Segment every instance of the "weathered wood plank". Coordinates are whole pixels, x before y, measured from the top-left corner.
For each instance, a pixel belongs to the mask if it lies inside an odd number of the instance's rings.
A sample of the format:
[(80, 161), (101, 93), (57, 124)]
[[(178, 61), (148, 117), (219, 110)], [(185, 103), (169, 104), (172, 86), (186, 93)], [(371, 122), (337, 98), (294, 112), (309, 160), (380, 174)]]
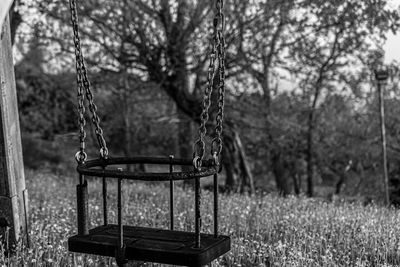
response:
[(13, 2), (13, 0), (1, 0), (0, 3), (0, 29), (2, 29), (4, 21), (5, 21), (6, 15), (7, 15), (10, 8)]
[(19, 120), (13, 61), (10, 31), (9, 19), (7, 15), (1, 30), (0, 51), (0, 219), (4, 218), (10, 223), (11, 229), (9, 242), (14, 244), (21, 234), (21, 229), (24, 231), (26, 224), (25, 218), (26, 210), (24, 210), (24, 192), (26, 194), (24, 169), (22, 153), (21, 138)]

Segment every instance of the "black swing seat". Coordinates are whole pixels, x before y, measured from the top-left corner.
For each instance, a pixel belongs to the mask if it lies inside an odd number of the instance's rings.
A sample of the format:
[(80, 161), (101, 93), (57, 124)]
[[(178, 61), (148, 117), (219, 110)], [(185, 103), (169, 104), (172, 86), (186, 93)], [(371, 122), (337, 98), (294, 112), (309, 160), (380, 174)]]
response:
[[(146, 261), (168, 264), (190, 266), (202, 266), (207, 264), (230, 250), (230, 237), (222, 235), (215, 237), (211, 234), (201, 234), (201, 248), (195, 248), (195, 233), (179, 231), (157, 229), (151, 228), (131, 226), (123, 226), (124, 237), (124, 243), (126, 247), (125, 256), (127, 260)], [(118, 242), (118, 225), (110, 224), (111, 225), (100, 226), (90, 230), (88, 235), (76, 235), (69, 238), (68, 243), (69, 251), (104, 256), (114, 257)]]
[[(174, 172), (172, 167), (177, 165), (186, 166), (193, 166), (192, 159), (158, 158), (135, 157), (137, 158), (110, 158), (87, 161), (83, 164), (78, 165), (77, 170), (80, 175), (80, 183), (77, 188), (78, 235), (73, 236), (68, 239), (69, 251), (104, 256), (115, 257), (120, 267), (123, 260), (130, 260), (189, 266), (204, 266), (230, 250), (230, 240), (229, 236), (201, 233), (200, 196), (200, 178), (214, 175), (214, 187), (218, 185), (216, 177), (218, 171), (213, 160), (204, 161), (201, 167), (192, 171), (186, 171)], [(170, 230), (174, 227), (173, 218), (173, 181), (195, 179), (195, 232), (188, 232), (122, 225), (122, 180), (165, 181), (170, 181)], [(96, 227), (88, 231), (89, 218), (88, 207), (88, 187), (87, 180), (83, 181), (81, 176), (103, 177), (103, 205), (104, 225)], [(118, 224), (108, 224), (107, 216), (107, 194), (106, 179), (118, 179), (117, 194)], [(150, 164), (169, 165), (170, 173), (140, 173), (108, 168), (113, 165), (137, 164), (139, 163)], [(214, 188), (214, 233), (218, 233), (217, 201), (218, 191)], [(118, 249), (121, 242), (126, 249)]]

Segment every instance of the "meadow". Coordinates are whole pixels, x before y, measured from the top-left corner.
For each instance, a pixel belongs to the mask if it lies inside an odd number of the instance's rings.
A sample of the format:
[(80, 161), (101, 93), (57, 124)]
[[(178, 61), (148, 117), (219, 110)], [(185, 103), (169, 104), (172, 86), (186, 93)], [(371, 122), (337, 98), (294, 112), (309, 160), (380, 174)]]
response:
[[(374, 204), (364, 205), (360, 202), (349, 203), (338, 200), (328, 202), (321, 199), (312, 199), (293, 197), (282, 198), (273, 194), (254, 196), (232, 194), (220, 196), (220, 218), (221, 232), (232, 236), (232, 247), (230, 252), (214, 262), (212, 266), (400, 266), (400, 211), (394, 208), (387, 208)], [(7, 257), (0, 253), (0, 266), (115, 266), (114, 259), (81, 254), (68, 253), (67, 238), (76, 232), (75, 193), (76, 176), (70, 175), (56, 175), (50, 172), (27, 171), (26, 175), (30, 201), (30, 230), (31, 248), (26, 248), (20, 243), (13, 257)], [(124, 187), (124, 222), (129, 224), (164, 228), (168, 228), (168, 189), (166, 185), (159, 185), (125, 182)], [(192, 192), (176, 187), (176, 215), (175, 220), (177, 229), (192, 230), (194, 209)], [(90, 209), (92, 226), (102, 222), (101, 189), (100, 181), (90, 180)], [(212, 231), (212, 192), (202, 190), (203, 231), (208, 232)], [(111, 181), (109, 197), (111, 221), (116, 221), (115, 207), (116, 203), (115, 183)], [(135, 262), (130, 266), (158, 266), (160, 265)]]

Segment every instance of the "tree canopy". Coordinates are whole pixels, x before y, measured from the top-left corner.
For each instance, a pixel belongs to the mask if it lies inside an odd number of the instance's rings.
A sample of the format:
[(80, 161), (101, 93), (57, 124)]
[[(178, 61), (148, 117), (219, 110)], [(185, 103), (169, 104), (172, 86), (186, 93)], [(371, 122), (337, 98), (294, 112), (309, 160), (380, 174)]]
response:
[[(382, 46), (388, 33), (398, 31), (400, 18), (398, 10), (391, 8), (386, 0), (373, 1), (343, 0), (328, 1), (316, 0), (253, 0), (249, 1), (225, 0), (226, 30), (227, 111), (224, 136), (225, 148), (223, 153), (225, 174), (232, 190), (246, 190), (252, 187), (253, 176), (258, 184), (268, 184), (273, 181), (281, 193), (306, 192), (313, 196), (315, 184), (321, 184), (327, 173), (332, 174), (333, 180), (341, 183), (351, 170), (359, 177), (365, 175), (365, 170), (376, 170), (372, 162), (376, 156), (375, 147), (363, 148), (370, 141), (361, 136), (366, 132), (372, 136), (374, 131), (367, 121), (373, 121), (375, 95), (371, 93), (371, 70), (377, 66), (383, 53)], [(174, 143), (180, 148), (181, 156), (190, 157), (194, 125), (199, 122), (202, 97), (206, 83), (215, 1), (142, 0), (128, 1), (93, 0), (79, 2), (80, 27), (85, 55), (99, 100), (107, 111), (103, 118), (107, 124), (114, 125), (118, 121), (129, 151), (140, 145), (135, 140), (135, 129), (146, 124), (146, 114), (165, 114), (172, 130), (179, 133), (180, 140)], [(35, 24), (37, 37), (54, 51), (43, 56), (58, 58), (55, 62), (64, 62), (67, 67), (55, 72), (73, 72), (73, 43), (68, 2), (59, 0), (32, 1), (41, 18)], [(165, 100), (163, 107), (173, 104), (173, 109), (161, 109), (161, 113), (154, 112), (160, 104), (137, 105), (146, 99), (146, 95)], [(360, 153), (372, 157), (359, 160)], [(141, 116), (133, 116), (134, 111)], [(173, 123), (176, 118), (181, 123)]]

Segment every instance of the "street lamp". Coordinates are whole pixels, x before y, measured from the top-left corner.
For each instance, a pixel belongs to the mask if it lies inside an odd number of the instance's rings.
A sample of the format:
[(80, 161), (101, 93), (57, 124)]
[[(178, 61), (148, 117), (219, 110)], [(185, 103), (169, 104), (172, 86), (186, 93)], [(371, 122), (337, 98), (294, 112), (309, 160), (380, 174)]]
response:
[(381, 139), (382, 151), (382, 158), (383, 172), (384, 184), (385, 202), (386, 206), (390, 204), (389, 188), (389, 184), (387, 164), (387, 160), (386, 137), (385, 120), (384, 97), (384, 88), (387, 83), (389, 76), (389, 72), (387, 67), (385, 68), (381, 67), (381, 68), (375, 70), (375, 78), (377, 82), (379, 100), (380, 112)]
[(388, 68), (384, 68), (382, 67), (380, 68), (375, 70), (375, 78), (378, 82), (378, 86), (380, 84), (385, 85), (389, 77), (389, 73)]

